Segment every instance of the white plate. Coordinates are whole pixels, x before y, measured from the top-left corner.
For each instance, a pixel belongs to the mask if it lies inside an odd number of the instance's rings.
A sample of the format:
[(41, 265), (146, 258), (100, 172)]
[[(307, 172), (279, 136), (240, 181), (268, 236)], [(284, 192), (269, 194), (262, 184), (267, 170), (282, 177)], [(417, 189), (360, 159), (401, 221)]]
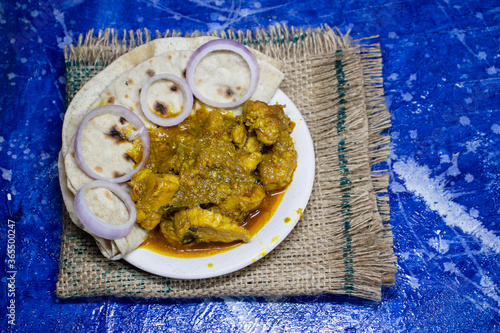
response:
[(286, 105), (285, 112), (296, 125), (292, 134), (298, 155), (297, 166), (293, 179), (274, 215), (268, 222), (250, 241), (225, 252), (206, 257), (196, 258), (179, 258), (167, 256), (142, 248), (133, 251), (123, 258), (129, 263), (147, 272), (161, 276), (180, 279), (197, 279), (214, 277), (234, 272), (255, 262), (270, 252), (289, 234), (301, 217), (301, 213), (305, 208), (311, 194), (315, 171), (315, 161), (313, 143), (307, 125), (295, 105), (282, 91), (278, 90), (269, 104), (278, 103), (282, 105)]

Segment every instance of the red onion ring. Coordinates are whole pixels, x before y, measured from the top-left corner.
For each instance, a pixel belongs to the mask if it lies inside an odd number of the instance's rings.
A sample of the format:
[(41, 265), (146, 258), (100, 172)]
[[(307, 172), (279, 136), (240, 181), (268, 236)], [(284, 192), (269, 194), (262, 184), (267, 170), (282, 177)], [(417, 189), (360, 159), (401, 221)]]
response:
[[(141, 119), (131, 111), (123, 106), (115, 105), (104, 105), (91, 111), (84, 117), (77, 130), (74, 143), (75, 157), (78, 165), (86, 174), (92, 178), (100, 180), (106, 180), (115, 183), (122, 183), (130, 180), (133, 174), (137, 173), (146, 163), (149, 157), (150, 149), (150, 142), (149, 135), (145, 126)], [(87, 122), (96, 117), (105, 114), (113, 114), (124, 118), (134, 126), (141, 139), (143, 151), (142, 159), (135, 169), (125, 175), (115, 178), (107, 178), (96, 173), (87, 165), (84, 159), (81, 144), (83, 129)]]
[[(76, 193), (74, 203), (75, 210), (78, 217), (84, 226), (92, 233), (100, 237), (111, 240), (122, 238), (128, 234), (132, 228), (136, 220), (137, 214), (134, 202), (132, 200), (129, 194), (117, 184), (101, 180), (96, 180), (86, 184)], [(110, 224), (97, 217), (90, 209), (85, 199), (87, 191), (93, 188), (104, 188), (109, 190), (119, 197), (125, 204), (129, 212), (129, 218), (126, 223), (117, 225)]]
[[(251, 97), (256, 90), (259, 78), (259, 69), (257, 61), (253, 54), (244, 46), (237, 42), (225, 39), (219, 39), (207, 42), (198, 48), (189, 59), (186, 72), (186, 79), (189, 86), (195, 97), (202, 102), (210, 106), (220, 108), (232, 108), (241, 105)], [(202, 59), (210, 53), (221, 50), (225, 50), (234, 52), (241, 56), (247, 63), (250, 69), (251, 77), (250, 86), (246, 94), (240, 99), (234, 102), (225, 103), (212, 101), (198, 90), (195, 83), (194, 75), (196, 67)]]
[[(194, 101), (193, 95), (190, 88), (185, 81), (177, 76), (170, 74), (159, 74), (152, 77), (146, 81), (142, 88), (140, 95), (140, 100), (142, 111), (149, 120), (161, 126), (172, 126), (177, 125), (187, 118), (192, 109)], [(151, 84), (162, 79), (169, 80), (179, 85), (183, 95), (183, 104), (181, 108), (181, 112), (173, 118), (164, 118), (157, 115), (152, 112), (147, 104), (146, 96), (147, 90)]]

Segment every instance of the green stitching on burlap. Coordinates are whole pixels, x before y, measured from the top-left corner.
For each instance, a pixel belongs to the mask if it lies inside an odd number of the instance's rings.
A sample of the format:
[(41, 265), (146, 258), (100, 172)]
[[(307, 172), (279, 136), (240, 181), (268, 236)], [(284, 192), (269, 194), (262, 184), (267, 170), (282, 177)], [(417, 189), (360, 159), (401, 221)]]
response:
[[(340, 180), (340, 185), (342, 194), (341, 199), (341, 213), (343, 218), (342, 233), (344, 240), (343, 253), (345, 273), (344, 274), (344, 289), (349, 296), (354, 291), (354, 274), (353, 261), (354, 253), (352, 245), (352, 238), (350, 235), (351, 223), (350, 186), (351, 182), (349, 178), (348, 160), (346, 152), (347, 151), (346, 140), (347, 139), (343, 138), (339, 141), (337, 149)], [(337, 92), (339, 100), (338, 104), (336, 129), (339, 136), (346, 130), (345, 124), (347, 108), (343, 105), (347, 103), (345, 98), (346, 94), (346, 84), (345, 75), (343, 68), (342, 60), (339, 59), (335, 61), (336, 77), (338, 85)], [(341, 49), (336, 52), (341, 55)]]

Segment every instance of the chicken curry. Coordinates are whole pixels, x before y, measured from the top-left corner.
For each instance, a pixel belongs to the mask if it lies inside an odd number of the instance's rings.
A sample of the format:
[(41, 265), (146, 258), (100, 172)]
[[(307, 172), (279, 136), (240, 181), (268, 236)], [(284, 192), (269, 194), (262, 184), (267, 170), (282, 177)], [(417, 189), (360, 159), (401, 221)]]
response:
[[(150, 129), (151, 151), (148, 164), (133, 176), (129, 184), (132, 188), (131, 196), (137, 208), (137, 223), (151, 232), (149, 237), (178, 249), (201, 249), (212, 244), (235, 244), (248, 241), (253, 236), (248, 219), (258, 220), (256, 212), (265, 212), (261, 215), (269, 219), (280, 200), (281, 196), (276, 194), (282, 192), (291, 182), (297, 163), (297, 155), (291, 135), (294, 126), (280, 105), (270, 105), (257, 101), (249, 101), (244, 104), (242, 115), (235, 116), (229, 111), (200, 109), (177, 126)], [(141, 159), (140, 145), (136, 145), (127, 155), (136, 162)], [(260, 224), (267, 222), (261, 217)]]

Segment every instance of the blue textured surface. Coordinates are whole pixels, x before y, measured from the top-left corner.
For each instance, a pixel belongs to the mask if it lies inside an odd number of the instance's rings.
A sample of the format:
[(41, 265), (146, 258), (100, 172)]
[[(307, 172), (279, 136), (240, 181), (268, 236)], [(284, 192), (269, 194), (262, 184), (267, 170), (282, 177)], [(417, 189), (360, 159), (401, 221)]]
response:
[[(456, 332), (500, 332), (500, 151), (500, 5), (497, 0), (475, 1), (438, 0), (434, 1), (270, 1), (169, 1), (153, 0), (109, 1), (55, 1), (0, 2), (0, 203), (0, 256), (2, 263), (0, 290), (0, 331), (47, 332), (131, 331), (136, 332), (224, 331), (273, 332), (333, 331), (342, 332), (403, 331)], [(64, 110), (64, 74), (63, 47), (91, 28), (136, 29), (146, 27), (152, 30), (177, 29), (188, 32), (198, 29), (204, 31), (223, 28), (250, 29), (267, 26), (277, 22), (298, 26), (315, 26), (321, 23), (337, 26), (344, 32), (351, 28), (353, 37), (358, 38), (379, 34), (384, 63), (384, 76), (388, 107), (392, 115), (392, 152), (388, 163), (391, 176), (390, 193), (395, 252), (398, 257), (396, 287), (384, 289), (384, 299), (379, 303), (333, 296), (285, 298), (233, 298), (180, 301), (154, 301), (99, 299), (63, 301), (55, 298), (60, 239), (62, 203), (57, 176), (57, 156), (61, 142), (60, 135)], [(8, 260), (9, 220), (14, 221), (16, 259), (14, 267)], [(15, 271), (15, 298), (9, 296), (8, 282), (13, 282), (11, 271)], [(15, 314), (15, 325), (8, 325), (9, 313)], [(7, 309), (13, 298), (16, 310)]]

